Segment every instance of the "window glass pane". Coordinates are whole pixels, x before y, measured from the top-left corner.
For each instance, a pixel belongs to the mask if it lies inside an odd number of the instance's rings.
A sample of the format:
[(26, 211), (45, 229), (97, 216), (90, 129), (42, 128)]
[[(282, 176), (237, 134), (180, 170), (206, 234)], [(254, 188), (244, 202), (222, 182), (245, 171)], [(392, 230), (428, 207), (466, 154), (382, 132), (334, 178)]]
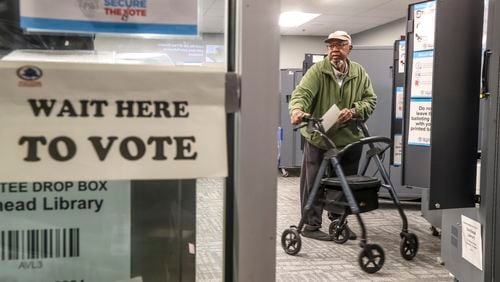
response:
[[(0, 181), (0, 187), (4, 187), (0, 208), (0, 219), (5, 227), (0, 229), (0, 281), (3, 276), (21, 281), (47, 281), (56, 279), (74, 281), (154, 281), (198, 281), (222, 281), (223, 255), (223, 233), (224, 179), (214, 178), (173, 180), (65, 181), (62, 174), (60, 182), (26, 182), (14, 184)], [(19, 27), (19, 0), (0, 0), (0, 65), (8, 61), (24, 60), (35, 63), (39, 61), (141, 65), (182, 66), (187, 65), (226, 71), (225, 0), (198, 0), (198, 36), (154, 36), (148, 35), (108, 34), (29, 33)], [(33, 213), (16, 211), (5, 213), (5, 205), (14, 205), (21, 201), (25, 207), (39, 210), (46, 206), (44, 212)], [(65, 208), (67, 203), (71, 206), (80, 204), (82, 208)]]

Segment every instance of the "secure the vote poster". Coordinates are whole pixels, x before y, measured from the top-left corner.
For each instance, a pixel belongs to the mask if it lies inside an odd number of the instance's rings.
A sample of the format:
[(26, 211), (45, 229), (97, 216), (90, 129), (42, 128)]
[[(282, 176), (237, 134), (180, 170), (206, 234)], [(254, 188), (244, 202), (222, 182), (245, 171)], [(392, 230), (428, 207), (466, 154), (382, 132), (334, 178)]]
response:
[(82, 33), (115, 33), (138, 34), (181, 35), (198, 35), (197, 20), (198, 12), (196, 0), (20, 0), (20, 19), (21, 27), (32, 31), (55, 32), (60, 31)]
[[(166, 187), (147, 191), (133, 179), (170, 182), (170, 186), (180, 187), (179, 181), (204, 177), (223, 177), (227, 176), (224, 97), (224, 73), (215, 70), (186, 67), (138, 66), (95, 64), (4, 62), (0, 63), (0, 129), (0, 154), (2, 158), (0, 173), (0, 281), (79, 281), (130, 281), (133, 266), (131, 254), (134, 224), (144, 220), (133, 214), (143, 214), (153, 226), (164, 224), (157, 214), (145, 214), (144, 210), (153, 205), (150, 200), (144, 201), (140, 198), (156, 196), (165, 208), (161, 213), (168, 214)], [(160, 250), (166, 254), (172, 250)]]

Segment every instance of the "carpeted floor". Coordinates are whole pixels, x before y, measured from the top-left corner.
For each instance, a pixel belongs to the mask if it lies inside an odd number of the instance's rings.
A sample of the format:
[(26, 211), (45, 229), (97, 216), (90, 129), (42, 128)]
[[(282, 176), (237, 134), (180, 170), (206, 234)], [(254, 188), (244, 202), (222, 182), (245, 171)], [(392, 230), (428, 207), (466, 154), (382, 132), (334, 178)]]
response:
[[(405, 203), (404, 207), (409, 223), (409, 230), (418, 236), (420, 248), (417, 256), (411, 261), (404, 260), (400, 254), (400, 242), (401, 220), (391, 201), (382, 200), (379, 209), (371, 212), (362, 214), (367, 230), (369, 243), (379, 244), (385, 252), (385, 262), (382, 269), (374, 274), (368, 274), (361, 270), (358, 264), (358, 256), (361, 249), (357, 241), (349, 241), (342, 245), (331, 242), (317, 241), (302, 237), (302, 247), (300, 253), (295, 256), (286, 255), (281, 246), (281, 232), (291, 225), (297, 225), (299, 221), (299, 198), (298, 177), (278, 177), (277, 243), (276, 248), (276, 280), (285, 282), (294, 281), (409, 281), (453, 281), (448, 272), (439, 262), (440, 248), (440, 238), (431, 235), (430, 225), (421, 215), (419, 203)], [(196, 273), (197, 281), (222, 281), (222, 201), (223, 197), (222, 180), (206, 179), (200, 179), (198, 182), (197, 211), (203, 210), (203, 213), (197, 213), (197, 242)], [(349, 216), (349, 225), (360, 236), (359, 226), (354, 217)], [(327, 232), (329, 222), (325, 213), (323, 229)]]

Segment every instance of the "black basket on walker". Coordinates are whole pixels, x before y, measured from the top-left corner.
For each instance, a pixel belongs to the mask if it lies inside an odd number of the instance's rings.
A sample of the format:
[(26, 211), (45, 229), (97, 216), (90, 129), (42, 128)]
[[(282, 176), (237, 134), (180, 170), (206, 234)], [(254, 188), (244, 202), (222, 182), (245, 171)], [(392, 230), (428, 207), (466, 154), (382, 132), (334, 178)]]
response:
[[(377, 178), (359, 175), (350, 175), (345, 177), (348, 184), (359, 207), (361, 213), (371, 211), (377, 209), (379, 205), (378, 200), (378, 192), (381, 186), (381, 181)], [(339, 178), (335, 177), (325, 178), (321, 179), (321, 184), (324, 189), (325, 196), (325, 202), (324, 209), (335, 214), (352, 214), (352, 212), (342, 190)]]

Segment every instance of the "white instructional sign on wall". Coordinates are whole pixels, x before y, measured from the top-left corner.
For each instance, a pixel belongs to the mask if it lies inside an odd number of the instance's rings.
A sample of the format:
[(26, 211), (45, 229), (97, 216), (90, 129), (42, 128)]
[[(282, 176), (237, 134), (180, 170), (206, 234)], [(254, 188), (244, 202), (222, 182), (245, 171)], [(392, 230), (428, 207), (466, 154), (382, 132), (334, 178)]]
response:
[(414, 41), (413, 45), (414, 51), (418, 51), (425, 50), (434, 49), (434, 42), (436, 10), (436, 1), (430, 1), (428, 2), (420, 3), (414, 5), (414, 28), (413, 37)]
[(0, 151), (2, 162), (0, 169), (0, 181), (59, 181), (147, 179), (180, 179), (204, 177), (227, 177), (224, 95), (225, 74), (219, 71), (189, 67), (177, 67), (93, 64), (51, 63), (3, 62), (0, 66), (0, 83), (2, 87), (0, 98)]
[(408, 145), (431, 146), (431, 123), (432, 103), (432, 99), (411, 99), (410, 104), (409, 129), (408, 127)]
[(420, 52), (414, 52), (413, 55), (412, 78), (411, 83), (411, 98), (432, 98), (432, 90), (433, 68), (433, 51), (422, 51)]
[(406, 53), (406, 42), (405, 40), (401, 40), (399, 41), (398, 52), (398, 73), (404, 73), (405, 71)]
[(396, 87), (396, 99), (395, 108), (396, 106), (395, 113), (395, 118), (397, 119), (401, 119), (403, 118), (404, 100), (404, 88), (402, 87)]
[(463, 215), (461, 215), (462, 231), (462, 257), (478, 268), (479, 270), (483, 270), (483, 264), (482, 259), (483, 255), (482, 248), (482, 233), (481, 224), (477, 221)]
[(400, 134), (395, 134), (394, 137), (394, 147), (393, 164), (396, 166), (400, 166), (402, 163), (402, 135)]

